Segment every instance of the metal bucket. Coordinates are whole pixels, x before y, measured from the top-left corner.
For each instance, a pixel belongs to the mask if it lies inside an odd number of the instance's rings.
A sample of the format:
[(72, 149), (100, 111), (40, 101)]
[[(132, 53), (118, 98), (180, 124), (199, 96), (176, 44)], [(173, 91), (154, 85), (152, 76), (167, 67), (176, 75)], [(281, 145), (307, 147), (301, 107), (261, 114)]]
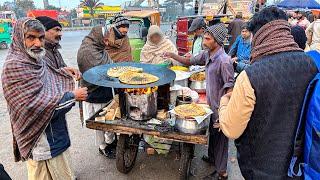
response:
[(157, 92), (155, 92), (148, 94), (142, 94), (136, 95), (132, 93), (129, 93), (125, 92), (126, 103), (126, 107), (127, 117), (133, 120), (141, 121), (146, 120), (152, 119), (152, 118), (156, 117), (157, 113)]

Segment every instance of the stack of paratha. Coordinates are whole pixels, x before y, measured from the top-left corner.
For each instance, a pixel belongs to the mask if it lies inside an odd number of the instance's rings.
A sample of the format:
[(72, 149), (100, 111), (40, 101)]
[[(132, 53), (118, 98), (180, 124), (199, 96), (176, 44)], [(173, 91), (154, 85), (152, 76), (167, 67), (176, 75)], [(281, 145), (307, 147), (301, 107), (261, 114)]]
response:
[(130, 72), (128, 72), (123, 74), (119, 77), (119, 81), (126, 84), (137, 85), (149, 84), (155, 82), (159, 80), (160, 79), (156, 76), (146, 73)]
[(179, 116), (186, 117), (193, 117), (202, 116), (206, 115), (206, 112), (204, 108), (200, 105), (198, 105), (194, 103), (190, 104), (188, 104), (180, 105), (174, 108), (175, 113)]
[(119, 66), (111, 68), (107, 71), (107, 74), (108, 76), (117, 78), (121, 76), (123, 73), (132, 72), (143, 72), (143, 70), (144, 69), (135, 67), (129, 66)]

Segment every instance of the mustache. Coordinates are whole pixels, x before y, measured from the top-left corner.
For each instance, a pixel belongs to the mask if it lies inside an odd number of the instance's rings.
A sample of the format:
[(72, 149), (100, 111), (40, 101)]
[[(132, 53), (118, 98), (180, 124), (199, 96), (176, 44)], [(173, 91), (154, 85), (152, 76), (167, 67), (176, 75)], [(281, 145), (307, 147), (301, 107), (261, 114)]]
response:
[(40, 59), (45, 56), (46, 50), (45, 52), (45, 48), (41, 47), (30, 47), (32, 48), (27, 48), (26, 51), (28, 55), (29, 53), (29, 56), (35, 59)]
[(59, 41), (62, 39), (62, 36), (56, 36), (55, 39)]
[(45, 51), (45, 48), (41, 47), (32, 47), (27, 50), (29, 50), (36, 53), (42, 53), (40, 52)]

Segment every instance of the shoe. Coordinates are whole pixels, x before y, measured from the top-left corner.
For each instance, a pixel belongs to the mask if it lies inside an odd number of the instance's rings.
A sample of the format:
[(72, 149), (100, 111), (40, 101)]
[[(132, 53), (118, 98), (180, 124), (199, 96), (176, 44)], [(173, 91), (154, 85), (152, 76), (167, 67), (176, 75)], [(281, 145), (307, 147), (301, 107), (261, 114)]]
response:
[(109, 146), (113, 149), (116, 150), (117, 144), (117, 140), (114, 140), (111, 144), (107, 145)]
[(115, 159), (116, 157), (116, 151), (111, 147), (113, 146), (108, 145), (108, 147), (107, 145), (105, 149), (103, 149), (99, 148), (99, 152), (100, 154), (105, 156), (106, 157), (110, 159)]
[(210, 164), (214, 164), (214, 161), (209, 158), (208, 156), (204, 155), (202, 158), (203, 161)]

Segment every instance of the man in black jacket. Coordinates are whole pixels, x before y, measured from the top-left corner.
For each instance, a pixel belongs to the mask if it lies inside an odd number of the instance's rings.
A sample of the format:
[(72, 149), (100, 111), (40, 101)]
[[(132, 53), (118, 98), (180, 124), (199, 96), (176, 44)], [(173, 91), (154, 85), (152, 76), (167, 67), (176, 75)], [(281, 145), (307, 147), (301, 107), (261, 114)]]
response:
[(238, 161), (243, 177), (248, 180), (259, 179), (270, 179), (275, 180), (288, 179), (287, 174), (293, 151), (294, 139), (301, 109), (308, 84), (313, 79), (317, 72), (316, 66), (312, 59), (304, 53), (302, 49), (298, 47), (291, 34), (291, 29), (285, 12), (275, 7), (267, 7), (253, 17), (249, 25), (249, 29), (254, 35), (252, 45), (253, 47), (251, 55), (251, 66), (241, 72), (237, 79), (233, 92), (226, 95), (221, 98), (219, 113), (220, 124), (216, 124), (228, 138), (236, 139), (235, 143), (238, 151)]

